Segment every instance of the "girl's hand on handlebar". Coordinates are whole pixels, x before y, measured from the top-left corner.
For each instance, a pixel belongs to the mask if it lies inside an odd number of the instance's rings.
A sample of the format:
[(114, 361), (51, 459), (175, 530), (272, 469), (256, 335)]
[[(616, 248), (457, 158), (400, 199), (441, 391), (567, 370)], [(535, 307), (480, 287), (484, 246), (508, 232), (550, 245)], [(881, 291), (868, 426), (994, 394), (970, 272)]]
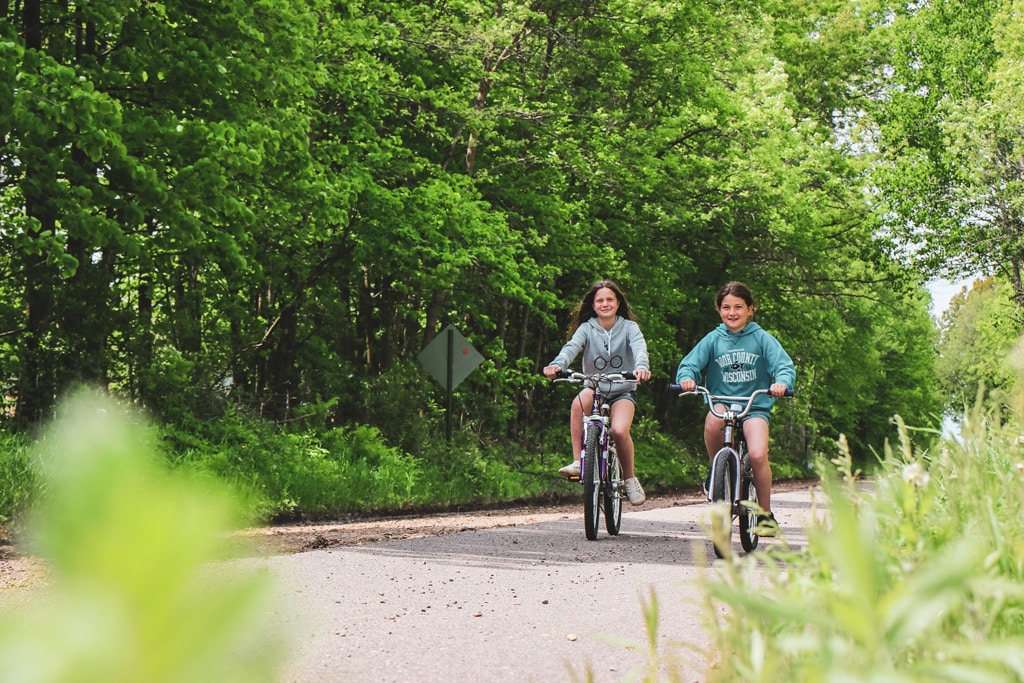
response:
[(550, 378), (554, 378), (562, 369), (560, 366), (554, 365), (550, 365), (543, 368), (542, 372), (544, 376)]
[(696, 387), (696, 382), (692, 379), (684, 379), (679, 382), (679, 387), (682, 392), (693, 392)]
[(782, 397), (786, 394), (788, 388), (785, 384), (779, 383), (774, 383), (770, 386), (769, 391), (770, 395), (777, 398)]
[(651, 372), (646, 369), (635, 369), (632, 373), (634, 378), (638, 383), (643, 382), (649, 380), (651, 376)]

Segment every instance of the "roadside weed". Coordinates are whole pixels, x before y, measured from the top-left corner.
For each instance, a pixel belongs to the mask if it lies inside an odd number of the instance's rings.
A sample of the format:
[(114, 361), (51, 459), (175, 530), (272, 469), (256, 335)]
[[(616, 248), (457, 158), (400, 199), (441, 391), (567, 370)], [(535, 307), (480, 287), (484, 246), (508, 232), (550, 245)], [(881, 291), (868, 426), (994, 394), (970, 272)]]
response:
[(925, 681), (1018, 681), (1024, 678), (1024, 520), (1024, 451), (1016, 427), (1005, 425), (980, 409), (964, 417), (963, 440), (936, 440), (932, 451), (914, 446), (908, 429), (897, 421), (901, 441), (896, 448), (886, 447), (881, 468), (870, 482), (858, 481), (845, 449), (822, 480), (829, 515), (808, 530), (808, 547), (800, 553), (772, 545), (767, 552), (735, 559), (707, 583), (715, 636), (719, 658), (709, 673), (710, 682)]

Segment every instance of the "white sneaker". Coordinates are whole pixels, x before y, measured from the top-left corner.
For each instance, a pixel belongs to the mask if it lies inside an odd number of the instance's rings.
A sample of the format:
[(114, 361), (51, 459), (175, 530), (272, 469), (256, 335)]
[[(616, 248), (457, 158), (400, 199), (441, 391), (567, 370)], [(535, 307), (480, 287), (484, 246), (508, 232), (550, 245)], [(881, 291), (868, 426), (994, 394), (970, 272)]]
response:
[(646, 496), (641, 485), (636, 477), (632, 477), (625, 480), (624, 482), (625, 490), (631, 504), (635, 506), (642, 505), (646, 500)]
[(568, 478), (579, 478), (581, 475), (581, 462), (577, 460), (570, 464), (559, 469), (558, 472), (561, 476)]

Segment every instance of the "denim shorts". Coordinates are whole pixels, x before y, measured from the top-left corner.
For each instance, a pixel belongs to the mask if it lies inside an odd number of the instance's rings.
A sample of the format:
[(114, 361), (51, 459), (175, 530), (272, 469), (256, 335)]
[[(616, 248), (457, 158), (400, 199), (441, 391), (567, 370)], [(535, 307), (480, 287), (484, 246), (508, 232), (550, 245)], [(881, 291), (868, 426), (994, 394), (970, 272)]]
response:
[(636, 391), (628, 391), (605, 398), (606, 404), (611, 405), (620, 400), (628, 400), (636, 404), (637, 402), (637, 396)]

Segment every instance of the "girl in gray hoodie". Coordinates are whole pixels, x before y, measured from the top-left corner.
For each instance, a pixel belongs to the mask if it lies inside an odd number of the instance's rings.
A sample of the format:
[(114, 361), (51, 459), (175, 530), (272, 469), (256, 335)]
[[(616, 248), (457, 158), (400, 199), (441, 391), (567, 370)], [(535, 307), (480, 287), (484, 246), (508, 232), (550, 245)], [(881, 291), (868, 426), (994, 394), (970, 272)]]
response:
[[(567, 342), (542, 373), (549, 378), (568, 367), (579, 353), (583, 351), (582, 372), (588, 374), (603, 372), (633, 372), (636, 382), (614, 384), (607, 397), (611, 410), (611, 431), (623, 471), (626, 493), (632, 505), (640, 505), (647, 499), (634, 471), (634, 448), (630, 433), (636, 405), (636, 385), (651, 377), (646, 341), (620, 288), (611, 280), (600, 280), (591, 285), (580, 304), (571, 313)], [(558, 471), (565, 477), (580, 476), (580, 455), (582, 447), (582, 421), (585, 410), (589, 411), (593, 400), (593, 390), (585, 386), (571, 403), (570, 429), (574, 461)]]

